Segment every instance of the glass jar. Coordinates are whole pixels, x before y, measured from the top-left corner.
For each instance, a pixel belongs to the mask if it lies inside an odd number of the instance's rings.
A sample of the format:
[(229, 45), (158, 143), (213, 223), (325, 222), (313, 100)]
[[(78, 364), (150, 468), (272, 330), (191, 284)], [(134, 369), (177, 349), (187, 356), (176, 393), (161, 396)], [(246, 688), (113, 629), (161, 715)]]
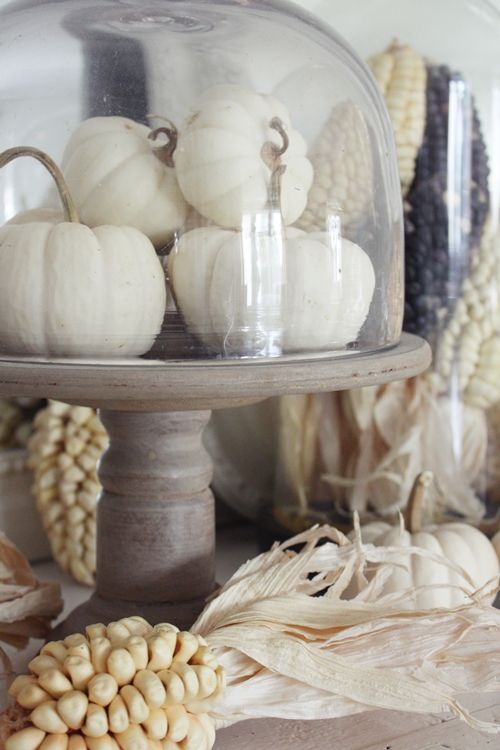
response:
[(500, 437), (500, 236), (499, 231), (500, 155), (500, 13), (489, 1), (481, 0), (324, 0), (311, 5), (321, 18), (335, 25), (368, 64), (385, 98), (395, 133), (405, 220), (405, 330), (425, 336), (433, 348), (434, 360), (430, 372), (409, 381), (339, 394), (287, 397), (280, 401), (279, 454), (272, 515), (289, 529), (337, 515), (349, 525), (353, 510), (365, 518), (396, 515), (405, 505), (417, 473), (431, 469), (435, 479), (427, 513), (435, 518), (459, 515), (488, 530), (496, 529), (500, 481), (500, 463), (497, 456)]
[(403, 285), (402, 218), (393, 136), (381, 94), (361, 60), (337, 34), (295, 6), (266, 0), (64, 0), (57, 3), (42, 1), (5, 4), (0, 11), (0, 149), (4, 152), (0, 177), (0, 356), (7, 359), (126, 361), (228, 358), (338, 356), (381, 350), (400, 341)]

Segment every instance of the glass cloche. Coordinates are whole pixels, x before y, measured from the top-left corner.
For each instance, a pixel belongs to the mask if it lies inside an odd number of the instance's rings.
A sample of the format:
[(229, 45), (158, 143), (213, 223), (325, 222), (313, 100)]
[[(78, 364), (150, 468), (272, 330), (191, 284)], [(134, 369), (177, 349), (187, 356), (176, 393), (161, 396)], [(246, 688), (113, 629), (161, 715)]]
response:
[(155, 360), (304, 356), (375, 352), (399, 342), (403, 309), (403, 218), (394, 138), (383, 98), (365, 64), (336, 33), (296, 6), (276, 0), (64, 0), (15, 1), (0, 9), (0, 224), (0, 356), (4, 359), (136, 361), (139, 356)]

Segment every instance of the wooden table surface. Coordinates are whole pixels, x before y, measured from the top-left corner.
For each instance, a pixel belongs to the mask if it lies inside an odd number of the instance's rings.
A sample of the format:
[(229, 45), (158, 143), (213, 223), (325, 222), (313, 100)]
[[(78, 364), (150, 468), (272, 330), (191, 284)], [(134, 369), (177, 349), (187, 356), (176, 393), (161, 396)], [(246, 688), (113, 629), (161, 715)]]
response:
[[(450, 715), (428, 715), (406, 714), (389, 711), (374, 711), (333, 721), (313, 722), (283, 722), (276, 720), (243, 722), (218, 733), (216, 750), (308, 750), (500, 750), (500, 736), (483, 734), (471, 729), (463, 722)], [(237, 566), (257, 553), (252, 529), (246, 525), (219, 532), (217, 566), (218, 581), (224, 581), (233, 573)], [(89, 589), (75, 583), (52, 563), (43, 563), (34, 566), (38, 576), (44, 579), (58, 580), (62, 583), (65, 608), (62, 617), (89, 596)], [(466, 703), (479, 718), (500, 722), (500, 692), (466, 699)], [(24, 671), (29, 660), (39, 649), (42, 643), (33, 641), (25, 652), (17, 653), (10, 652), (16, 671)]]

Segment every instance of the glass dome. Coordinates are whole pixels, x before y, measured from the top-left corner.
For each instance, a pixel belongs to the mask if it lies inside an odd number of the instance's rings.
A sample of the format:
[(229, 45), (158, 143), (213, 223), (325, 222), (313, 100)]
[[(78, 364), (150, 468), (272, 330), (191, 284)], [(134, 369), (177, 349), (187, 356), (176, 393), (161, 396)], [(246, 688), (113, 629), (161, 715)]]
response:
[(296, 6), (275, 0), (62, 0), (57, 2), (16, 0), (0, 9), (0, 164), (0, 357), (137, 362), (138, 357), (160, 360), (267, 357), (305, 357), (378, 351), (399, 342), (403, 310), (403, 219), (394, 139), (383, 99), (366, 66), (338, 35)]

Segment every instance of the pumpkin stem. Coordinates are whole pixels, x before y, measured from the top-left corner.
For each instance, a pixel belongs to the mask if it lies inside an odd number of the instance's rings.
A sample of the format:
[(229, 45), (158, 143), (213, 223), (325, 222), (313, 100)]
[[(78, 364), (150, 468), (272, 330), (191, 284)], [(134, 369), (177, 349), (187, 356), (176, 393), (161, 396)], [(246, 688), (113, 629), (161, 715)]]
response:
[(270, 141), (266, 142), (262, 148), (261, 153), (262, 158), (271, 171), (281, 164), (281, 158), (288, 149), (289, 147), (289, 138), (281, 118), (275, 117), (269, 122), (269, 128), (278, 132), (281, 137), (283, 142), (281, 147)]
[(160, 134), (167, 136), (167, 142), (162, 146), (155, 149), (154, 150), (155, 155), (167, 166), (173, 168), (174, 164), (173, 156), (177, 145), (178, 137), (178, 133), (177, 129), (173, 123), (165, 118), (163, 118), (169, 125), (160, 127), (150, 132), (148, 138), (154, 142)]
[(279, 165), (272, 171), (269, 188), (268, 197), (268, 204), (271, 210), (281, 210), (281, 179), (287, 168), (286, 165)]
[(65, 216), (68, 222), (76, 223), (80, 223), (80, 219), (74, 202), (69, 191), (67, 184), (60, 169), (54, 161), (44, 152), (36, 148), (27, 146), (21, 146), (8, 149), (0, 153), (0, 168), (5, 166), (16, 158), (27, 156), (31, 157), (39, 161), (48, 170), (55, 182), (63, 205)]
[(269, 127), (275, 130), (281, 135), (283, 143), (280, 147), (270, 141), (266, 142), (262, 148), (261, 153), (261, 157), (267, 166), (271, 171), (271, 175), (268, 196), (268, 206), (270, 210), (281, 210), (281, 179), (287, 168), (286, 165), (281, 164), (281, 157), (287, 150), (289, 146), (289, 138), (282, 121), (278, 117), (274, 117), (269, 123)]
[(424, 499), (428, 488), (432, 483), (434, 478), (432, 472), (428, 471), (424, 471), (417, 476), (413, 485), (405, 512), (404, 518), (406, 529), (411, 533), (418, 533), (422, 527), (423, 505)]

